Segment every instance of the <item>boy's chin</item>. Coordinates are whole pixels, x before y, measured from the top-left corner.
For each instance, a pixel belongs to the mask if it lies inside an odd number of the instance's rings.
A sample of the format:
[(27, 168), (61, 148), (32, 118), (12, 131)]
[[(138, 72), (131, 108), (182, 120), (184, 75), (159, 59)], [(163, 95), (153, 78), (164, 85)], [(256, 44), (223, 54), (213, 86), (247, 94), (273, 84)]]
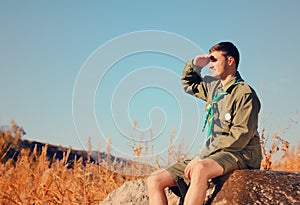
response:
[(221, 77), (216, 74), (212, 73), (212, 77), (219, 79), (221, 79), (219, 78)]

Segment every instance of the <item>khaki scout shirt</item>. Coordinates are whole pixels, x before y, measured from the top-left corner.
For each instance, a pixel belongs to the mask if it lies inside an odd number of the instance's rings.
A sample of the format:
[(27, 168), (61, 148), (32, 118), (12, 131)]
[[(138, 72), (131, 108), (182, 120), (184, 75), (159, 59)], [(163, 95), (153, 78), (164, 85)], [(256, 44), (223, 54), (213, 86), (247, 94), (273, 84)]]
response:
[(218, 79), (208, 76), (202, 78), (200, 74), (201, 68), (192, 65), (191, 61), (188, 61), (183, 71), (182, 80), (183, 87), (186, 92), (199, 98), (206, 101), (206, 107), (211, 104), (215, 92), (219, 91), (219, 93), (223, 91), (228, 92), (221, 99), (212, 105), (214, 110), (213, 122), (211, 135), (207, 139), (206, 143), (203, 149), (199, 154), (200, 158), (205, 158), (217, 152), (228, 152), (235, 156), (241, 164), (249, 168), (259, 168), (261, 163), (262, 155), (260, 144), (259, 135), (257, 130), (258, 126), (258, 116), (260, 109), (260, 102), (255, 92), (247, 83), (242, 81), (240, 74), (237, 72), (233, 78), (223, 86)]

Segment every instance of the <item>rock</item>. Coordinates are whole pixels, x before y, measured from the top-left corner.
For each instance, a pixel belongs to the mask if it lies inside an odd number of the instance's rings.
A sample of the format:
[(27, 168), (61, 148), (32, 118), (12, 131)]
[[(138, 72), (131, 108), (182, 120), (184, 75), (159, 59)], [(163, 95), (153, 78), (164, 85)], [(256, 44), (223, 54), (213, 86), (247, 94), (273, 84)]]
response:
[[(125, 183), (117, 189), (109, 194), (105, 200), (101, 202), (100, 201), (100, 205), (147, 205), (148, 203), (148, 199), (146, 187), (146, 179), (138, 179), (140, 180), (133, 181), (129, 181)], [(169, 205), (177, 205), (179, 200), (177, 196), (168, 191), (166, 191), (167, 197), (168, 197)]]
[(300, 173), (294, 172), (281, 172), (277, 171), (255, 170), (236, 170), (231, 174), (226, 176), (220, 181), (216, 185), (216, 189), (213, 195), (210, 199), (206, 204), (225, 205), (229, 204), (231, 205), (250, 204), (263, 205), (272, 204), (272, 205), (276, 204), (281, 205), (296, 204), (300, 205)]
[[(265, 205), (271, 204), (286, 205), (291, 204), (296, 205), (300, 205), (300, 173), (294, 172), (284, 172), (260, 170), (237, 170), (230, 174), (214, 180), (214, 187), (211, 187), (207, 192), (207, 197), (205, 205), (242, 205), (246, 204)], [(127, 182), (113, 192), (109, 194), (107, 198), (99, 204), (104, 205), (143, 205), (148, 204), (148, 198), (146, 188), (146, 179), (139, 179), (141, 180)], [(167, 191), (166, 191), (169, 202), (170, 205), (177, 205), (179, 202), (179, 198), (175, 195)]]

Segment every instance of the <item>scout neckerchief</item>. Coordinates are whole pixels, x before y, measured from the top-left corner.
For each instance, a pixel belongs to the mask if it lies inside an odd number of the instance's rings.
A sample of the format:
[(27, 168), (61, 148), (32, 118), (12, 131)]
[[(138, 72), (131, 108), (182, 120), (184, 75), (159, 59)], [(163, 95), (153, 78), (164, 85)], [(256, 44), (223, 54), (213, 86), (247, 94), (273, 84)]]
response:
[(236, 80), (236, 82), (227, 89), (227, 91), (223, 91), (220, 93), (218, 93), (218, 89), (215, 89), (214, 95), (211, 104), (209, 104), (205, 118), (204, 123), (202, 130), (202, 132), (204, 132), (208, 119), (210, 119), (209, 126), (206, 139), (208, 139), (212, 132), (213, 126), (213, 121), (214, 111), (213, 104), (217, 103), (224, 95), (228, 94), (228, 92), (227, 92), (240, 82), (244, 81), (240, 78)]

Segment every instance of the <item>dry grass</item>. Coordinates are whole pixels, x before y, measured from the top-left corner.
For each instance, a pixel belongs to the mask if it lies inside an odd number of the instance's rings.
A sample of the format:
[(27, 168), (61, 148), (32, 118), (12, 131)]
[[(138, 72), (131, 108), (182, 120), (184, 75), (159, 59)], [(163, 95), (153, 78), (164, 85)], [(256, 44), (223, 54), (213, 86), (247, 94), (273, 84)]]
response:
[(300, 143), (298, 143), (297, 149), (293, 144), (290, 149), (285, 150), (283, 155), (282, 155), (281, 159), (275, 161), (272, 168), (275, 170), (285, 171), (289, 171), (300, 172)]
[[(99, 162), (98, 164), (87, 162), (84, 166), (81, 159), (74, 159), (72, 169), (68, 168), (69, 163), (68, 158), (71, 151), (66, 152), (62, 160), (54, 160), (50, 162), (46, 155), (47, 151), (47, 145), (43, 147), (42, 151), (39, 155), (36, 150), (30, 154), (28, 150), (23, 150), (15, 163), (12, 158), (7, 161), (3, 159), (7, 156), (8, 151), (13, 147), (17, 147), (19, 139), (24, 133), (23, 129), (12, 122), (10, 129), (4, 132), (0, 132), (0, 158), (2, 163), (0, 163), (0, 204), (98, 204), (112, 191), (127, 181), (140, 178), (139, 173), (145, 173), (145, 168), (140, 164), (134, 164), (126, 165), (125, 169), (128, 169), (131, 175), (119, 174), (123, 172), (113, 172), (106, 167), (124, 167), (109, 160), (111, 141), (107, 141), (105, 149), (107, 153), (107, 157), (105, 166)], [(300, 143), (297, 148), (293, 146), (289, 146), (288, 142), (284, 141), (275, 133), (272, 139), (271, 149), (267, 149), (263, 130), (261, 138), (264, 157), (262, 164), (262, 169), (267, 169), (291, 171), (300, 171)], [(177, 150), (173, 143), (173, 137), (175, 134), (175, 128), (171, 131), (167, 163), (181, 157), (183, 145), (179, 143)], [(146, 139), (144, 144), (134, 142), (132, 145), (133, 154), (138, 161), (143, 154), (149, 154), (149, 149)], [(90, 137), (87, 142), (89, 153), (92, 148)], [(158, 157), (153, 155), (158, 169), (160, 167)], [(280, 160), (274, 160), (276, 155), (282, 152)], [(146, 173), (150, 173), (152, 170), (147, 168)], [(145, 137), (141, 133), (140, 138)]]
[[(265, 134), (263, 128), (261, 136), (261, 145), (264, 157), (261, 165), (261, 169), (266, 170), (288, 171), (292, 171), (299, 172), (300, 170), (300, 144), (299, 142), (298, 147), (296, 151), (295, 152), (295, 148), (294, 144), (291, 148), (289, 142), (281, 138), (278, 134), (279, 133), (274, 133), (271, 140), (271, 144), (270, 148), (267, 148)], [(282, 156), (277, 156), (280, 155)]]
[(36, 152), (30, 155), (24, 151), (23, 152), (13, 167), (9, 161), (4, 164), (0, 164), (0, 171), (1, 175), (0, 184), (0, 203), (3, 204), (64, 204), (97, 204), (106, 197), (107, 194), (124, 183), (126, 181), (136, 179), (136, 177), (126, 176), (121, 175), (115, 172), (112, 172), (101, 166), (91, 163), (87, 163), (84, 167), (82, 164), (81, 159), (75, 160), (73, 169), (68, 168), (67, 158), (68, 152), (62, 161), (56, 161), (50, 165), (50, 161), (47, 159), (46, 154), (47, 146), (45, 146), (41, 155), (37, 155)]
[[(110, 192), (129, 180), (134, 180), (140, 177), (134, 176), (122, 175), (116, 172), (113, 172), (98, 164), (87, 162), (84, 167), (81, 159), (76, 159), (72, 162), (74, 166), (72, 169), (68, 168), (69, 163), (67, 159), (70, 151), (66, 152), (62, 160), (54, 160), (50, 165), (50, 160), (46, 157), (47, 149), (47, 145), (43, 147), (41, 155), (37, 153), (36, 149), (30, 155), (28, 150), (23, 150), (15, 163), (12, 158), (4, 163), (0, 163), (0, 204), (99, 204)], [(10, 147), (18, 145), (14, 137), (12, 130), (19, 127), (17, 126), (7, 133), (2, 133), (1, 139), (7, 139), (1, 141), (0, 157), (3, 159)], [(109, 150), (109, 143), (106, 148)]]
[(4, 164), (0, 164), (0, 171), (1, 175), (0, 186), (0, 203), (3, 204), (85, 204), (97, 204), (104, 199), (107, 194), (128, 180), (136, 179), (137, 177), (123, 176), (115, 172), (112, 172), (101, 166), (92, 163), (88, 163), (83, 166), (80, 158), (74, 161), (74, 168), (72, 169), (68, 168), (67, 157), (68, 159), (68, 152), (62, 160), (56, 161), (50, 165), (50, 161), (47, 159), (46, 154), (47, 146), (44, 146), (41, 155), (37, 155), (36, 152), (30, 155), (24, 151), (22, 153), (15, 165), (16, 166), (11, 166), (10, 161)]

